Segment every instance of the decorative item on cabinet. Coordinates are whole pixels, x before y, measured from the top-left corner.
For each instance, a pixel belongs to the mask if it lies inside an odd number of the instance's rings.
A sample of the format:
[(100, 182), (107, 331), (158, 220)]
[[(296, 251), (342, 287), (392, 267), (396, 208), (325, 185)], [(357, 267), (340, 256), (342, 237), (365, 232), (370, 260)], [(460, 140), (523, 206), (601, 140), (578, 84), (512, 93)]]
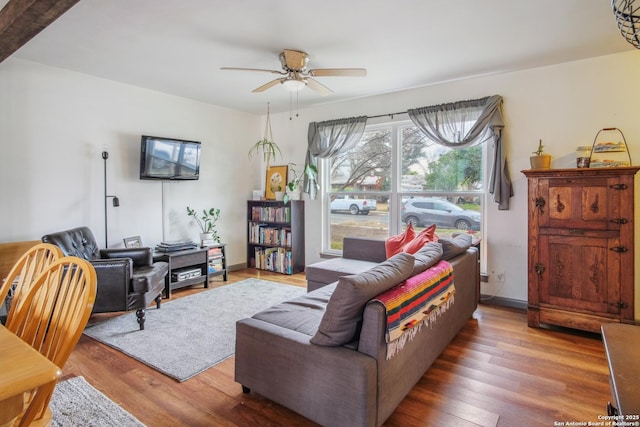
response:
[(598, 131), (594, 139), (591, 149), (589, 161), (589, 167), (594, 168), (623, 167), (632, 165), (629, 150), (624, 135), (620, 129), (615, 128), (604, 128)]
[(542, 141), (540, 138), (539, 143), (537, 150), (531, 153), (535, 155), (530, 156), (530, 164), (532, 169), (549, 169), (550, 167), (551, 156), (547, 153), (544, 153), (543, 150), (544, 146), (542, 145)]
[(283, 166), (272, 166), (267, 169), (265, 188), (266, 186), (266, 198), (269, 200), (274, 200), (282, 201), (284, 197), (287, 180), (287, 165)]
[(640, 167), (599, 169), (586, 168), (522, 171), (528, 180), (528, 325), (536, 328), (543, 324), (554, 325), (600, 333), (601, 324), (611, 322), (634, 323), (634, 176)]

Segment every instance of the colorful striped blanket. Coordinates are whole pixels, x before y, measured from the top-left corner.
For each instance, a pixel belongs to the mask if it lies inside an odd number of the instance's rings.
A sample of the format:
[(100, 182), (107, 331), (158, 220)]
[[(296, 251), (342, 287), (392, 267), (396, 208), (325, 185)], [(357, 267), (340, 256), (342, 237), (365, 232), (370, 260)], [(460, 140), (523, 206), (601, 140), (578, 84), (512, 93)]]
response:
[(374, 300), (383, 304), (387, 314), (386, 336), (387, 348), (387, 359), (389, 359), (402, 349), (407, 341), (413, 339), (419, 331), (423, 324), (431, 327), (440, 315), (445, 312), (454, 301), (455, 288), (452, 265), (446, 261), (441, 261), (424, 272), (411, 277), (400, 284), (378, 295)]

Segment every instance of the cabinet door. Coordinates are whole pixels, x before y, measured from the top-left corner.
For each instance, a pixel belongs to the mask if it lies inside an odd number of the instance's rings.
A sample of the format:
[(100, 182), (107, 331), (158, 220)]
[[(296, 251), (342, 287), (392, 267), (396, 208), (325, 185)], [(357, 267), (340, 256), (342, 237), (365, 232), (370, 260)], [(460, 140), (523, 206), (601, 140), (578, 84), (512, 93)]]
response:
[(620, 315), (620, 309), (617, 305), (608, 303), (620, 301), (620, 281), (612, 278), (620, 277), (620, 255), (609, 248), (617, 245), (617, 239), (593, 237), (575, 237), (563, 235), (540, 235), (541, 246), (549, 249), (541, 252), (539, 261), (544, 270), (539, 274), (540, 284), (540, 303), (563, 308), (601, 314)]
[(548, 211), (548, 215), (541, 215), (540, 227), (565, 228), (574, 228), (596, 230), (619, 230), (621, 224), (611, 220), (620, 216), (619, 208), (620, 204), (619, 197), (619, 191), (612, 189), (612, 185), (618, 182), (616, 178), (596, 178), (585, 179), (567, 178), (555, 178), (549, 179), (545, 186), (546, 202)]

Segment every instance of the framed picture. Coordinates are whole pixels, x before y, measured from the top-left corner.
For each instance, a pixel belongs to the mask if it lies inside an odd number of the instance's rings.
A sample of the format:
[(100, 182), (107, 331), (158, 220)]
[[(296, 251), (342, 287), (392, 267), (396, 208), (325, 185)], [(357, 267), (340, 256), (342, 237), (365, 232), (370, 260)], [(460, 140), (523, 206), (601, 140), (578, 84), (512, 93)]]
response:
[(123, 239), (125, 247), (126, 248), (138, 248), (142, 247), (142, 243), (141, 238), (140, 236), (135, 236), (131, 237), (128, 237)]
[(284, 192), (287, 182), (287, 176), (288, 166), (284, 165), (285, 166), (272, 166), (268, 168), (266, 176), (266, 180), (265, 189), (266, 199), (271, 200), (276, 199), (275, 192)]

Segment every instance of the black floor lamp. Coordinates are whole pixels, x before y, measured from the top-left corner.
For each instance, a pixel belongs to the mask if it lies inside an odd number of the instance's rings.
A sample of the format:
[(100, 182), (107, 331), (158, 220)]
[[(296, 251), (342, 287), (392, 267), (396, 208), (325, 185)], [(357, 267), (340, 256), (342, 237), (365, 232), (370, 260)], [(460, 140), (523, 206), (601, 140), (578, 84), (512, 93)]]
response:
[(119, 207), (119, 200), (117, 196), (113, 195), (108, 195), (107, 190), (107, 159), (109, 158), (109, 154), (106, 150), (102, 152), (102, 157), (104, 160), (104, 198), (105, 196), (104, 205), (104, 218), (105, 224), (104, 222), (105, 236), (105, 248), (108, 248), (108, 233), (107, 229), (108, 217), (107, 202), (109, 198), (113, 198), (112, 203), (114, 207)]

